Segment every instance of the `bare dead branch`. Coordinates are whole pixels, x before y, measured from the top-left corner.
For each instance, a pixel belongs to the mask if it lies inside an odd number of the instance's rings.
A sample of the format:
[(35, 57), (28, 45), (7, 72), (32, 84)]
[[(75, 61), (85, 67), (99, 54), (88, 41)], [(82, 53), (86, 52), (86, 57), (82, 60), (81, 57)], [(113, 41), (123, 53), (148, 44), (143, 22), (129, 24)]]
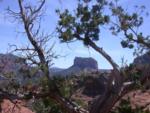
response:
[[(68, 113), (88, 113), (82, 109), (82, 110), (76, 105), (74, 104), (69, 100), (63, 97), (57, 85), (54, 81), (50, 75), (49, 66), (53, 65), (52, 64), (51, 62), (54, 57), (54, 53), (51, 52), (54, 46), (54, 44), (49, 48), (47, 49), (46, 45), (49, 41), (50, 39), (50, 35), (48, 35), (43, 32), (41, 32), (41, 29), (40, 24), (36, 24), (38, 25), (38, 29), (35, 24), (38, 19), (40, 21), (42, 13), (41, 11), (45, 3), (45, 0), (41, 0), (40, 3), (41, 4), (36, 6), (38, 7), (26, 6), (24, 5), (24, 1), (22, 0), (18, 0), (19, 10), (19, 14), (17, 13), (14, 15), (13, 15), (14, 13), (10, 11), (13, 16), (18, 18), (15, 18), (15, 19), (20, 21), (23, 25), (27, 38), (31, 44), (31, 45), (25, 48), (18, 48), (18, 47), (14, 45), (15, 51), (19, 51), (23, 52), (23, 56), (26, 60), (30, 61), (34, 64), (38, 65), (39, 67), (47, 78), (48, 79), (48, 83), (49, 89), (48, 93), (38, 94), (30, 92), (30, 98), (34, 98), (32, 97), (39, 98), (44, 98), (48, 96), (49, 97), (57, 103), (59, 103), (61, 107), (65, 109)], [(16, 95), (14, 95), (14, 98), (19, 99), (26, 99), (24, 95), (24, 97), (19, 97)], [(11, 94), (6, 93), (6, 95), (13, 97)], [(5, 97), (3, 94), (4, 98), (6, 98), (8, 97)], [(12, 98), (9, 99), (12, 100)]]

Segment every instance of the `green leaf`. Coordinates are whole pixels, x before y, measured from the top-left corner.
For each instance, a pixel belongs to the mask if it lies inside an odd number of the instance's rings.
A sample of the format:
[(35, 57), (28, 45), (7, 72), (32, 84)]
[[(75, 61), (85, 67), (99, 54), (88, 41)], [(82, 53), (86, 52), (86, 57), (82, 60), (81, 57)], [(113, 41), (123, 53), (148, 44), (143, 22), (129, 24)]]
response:
[(123, 48), (129, 47), (128, 46), (128, 42), (123, 40), (122, 42), (121, 40), (121, 44)]

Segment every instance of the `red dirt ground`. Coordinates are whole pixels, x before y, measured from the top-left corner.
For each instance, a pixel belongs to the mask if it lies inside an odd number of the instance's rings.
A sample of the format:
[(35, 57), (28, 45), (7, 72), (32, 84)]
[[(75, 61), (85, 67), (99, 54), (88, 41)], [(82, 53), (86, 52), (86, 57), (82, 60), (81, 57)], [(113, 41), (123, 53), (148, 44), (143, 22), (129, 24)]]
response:
[(33, 112), (27, 108), (22, 105), (21, 103), (17, 102), (17, 104), (15, 104), (11, 102), (8, 100), (3, 100), (2, 104), (1, 105), (2, 110), (1, 113), (35, 113)]

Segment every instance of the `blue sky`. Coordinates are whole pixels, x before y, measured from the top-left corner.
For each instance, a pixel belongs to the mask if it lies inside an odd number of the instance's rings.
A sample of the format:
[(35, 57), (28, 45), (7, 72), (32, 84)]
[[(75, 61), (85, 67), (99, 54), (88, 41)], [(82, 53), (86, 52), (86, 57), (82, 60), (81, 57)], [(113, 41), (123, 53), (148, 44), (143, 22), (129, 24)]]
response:
[[(7, 15), (5, 10), (8, 6), (13, 9), (17, 11), (18, 7), (16, 0), (3, 0), (0, 4), (0, 53), (5, 53), (10, 50), (9, 49), (8, 44), (17, 44), (18, 46), (22, 46), (28, 43), (28, 42), (25, 36), (17, 32), (23, 31), (22, 30), (18, 23), (12, 23), (13, 20), (8, 17), (10, 16)], [(91, 57), (95, 58), (98, 62), (99, 68), (111, 68), (111, 67), (104, 58), (97, 53), (93, 49), (84, 47), (82, 43), (81, 42), (77, 42), (69, 44), (70, 45), (60, 43), (56, 36), (55, 38), (51, 40), (51, 43), (55, 42), (56, 43), (53, 51), (55, 51), (57, 55), (63, 56), (53, 61), (54, 62), (54, 66), (63, 68), (67, 68), (73, 64), (73, 60), (76, 56), (85, 57)], [(133, 60), (133, 50), (125, 49), (122, 48), (120, 44), (120, 38), (123, 38), (121, 37), (115, 37), (111, 35), (108, 31), (104, 31), (100, 39), (101, 40), (96, 43), (100, 46), (103, 47), (106, 52), (120, 65), (121, 65), (121, 58), (123, 58), (128, 61), (126, 62), (130, 64)], [(57, 19), (58, 19), (55, 13), (55, 9), (58, 8), (63, 9), (67, 8), (71, 10), (74, 8), (77, 0), (63, 0), (63, 3), (59, 0), (47, 0), (46, 9), (47, 7), (47, 12), (44, 18), (43, 25), (43, 29), (47, 32), (53, 32), (55, 29), (57, 23)], [(131, 11), (134, 9), (129, 7), (133, 7), (136, 5), (144, 5), (147, 7), (146, 11), (150, 11), (150, 1), (148, 0), (120, 0), (120, 4), (121, 4), (126, 8), (130, 9)], [(149, 19), (150, 21), (150, 17), (146, 17), (143, 25), (140, 30), (146, 35), (150, 34), (150, 29), (149, 31), (150, 24)]]

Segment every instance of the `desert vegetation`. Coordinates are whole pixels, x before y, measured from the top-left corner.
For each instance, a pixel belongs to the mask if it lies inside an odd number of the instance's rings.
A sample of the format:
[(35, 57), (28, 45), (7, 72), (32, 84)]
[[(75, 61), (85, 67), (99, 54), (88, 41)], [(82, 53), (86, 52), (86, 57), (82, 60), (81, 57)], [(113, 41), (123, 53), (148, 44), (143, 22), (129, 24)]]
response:
[[(112, 67), (110, 70), (99, 70), (97, 63), (93, 58), (81, 58), (79, 57), (75, 58), (74, 63), (71, 67), (65, 70), (57, 69), (57, 71), (51, 68), (53, 64), (53, 59), (57, 60), (62, 53), (56, 54), (53, 52), (53, 48), (55, 48), (55, 44), (51, 40), (53, 34), (48, 33), (43, 31), (42, 26), (42, 19), (44, 18), (45, 10), (46, 0), (38, 0), (34, 2), (22, 0), (16, 0), (17, 7), (14, 11), (11, 6), (6, 10), (6, 14), (10, 16), (14, 23), (12, 24), (18, 24), (22, 27), (24, 36), (29, 44), (21, 47), (16, 44), (9, 45), (11, 49), (10, 53), (0, 55), (0, 72), (2, 75), (0, 90), (0, 94), (1, 112), (4, 113), (2, 105), (5, 100), (9, 100), (14, 106), (11, 110), (7, 111), (8, 113), (17, 107), (18, 101), (33, 112), (38, 113), (150, 113), (150, 101), (142, 105), (137, 105), (131, 101), (133, 98), (143, 94), (149, 97), (150, 93), (149, 91), (150, 85), (150, 70), (149, 72), (150, 64), (150, 39), (149, 35), (145, 35), (140, 29), (146, 17), (148, 16), (145, 6), (140, 6), (140, 4), (135, 4), (134, 10), (132, 13), (119, 4), (119, 0), (110, 1), (108, 0), (77, 0), (76, 8), (72, 11), (68, 9), (61, 10), (56, 8), (56, 15), (58, 19), (56, 30), (55, 37), (61, 43), (71, 44), (79, 41), (84, 46), (97, 52), (99, 56), (103, 56)], [(98, 43), (103, 33), (103, 28), (117, 38), (122, 37), (120, 43), (123, 48), (127, 48), (131, 50), (136, 50), (132, 53), (138, 57), (130, 64), (125, 64), (121, 66), (112, 58), (110, 54), (106, 52), (104, 48)], [(106, 40), (110, 41), (106, 36)], [(0, 1), (1, 3), (6, 1)], [(66, 1), (60, 1), (61, 3)], [(49, 21), (53, 18), (52, 16)]]

